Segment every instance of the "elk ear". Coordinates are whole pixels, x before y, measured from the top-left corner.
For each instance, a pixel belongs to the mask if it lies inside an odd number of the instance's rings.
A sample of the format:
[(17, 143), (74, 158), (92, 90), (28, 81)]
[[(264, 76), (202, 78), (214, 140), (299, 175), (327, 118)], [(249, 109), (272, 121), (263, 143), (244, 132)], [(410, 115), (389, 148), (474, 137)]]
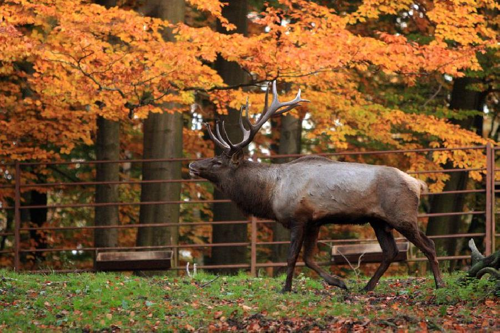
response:
[(237, 150), (231, 157), (231, 163), (235, 165), (239, 165), (239, 164), (243, 158), (243, 151), (241, 150)]

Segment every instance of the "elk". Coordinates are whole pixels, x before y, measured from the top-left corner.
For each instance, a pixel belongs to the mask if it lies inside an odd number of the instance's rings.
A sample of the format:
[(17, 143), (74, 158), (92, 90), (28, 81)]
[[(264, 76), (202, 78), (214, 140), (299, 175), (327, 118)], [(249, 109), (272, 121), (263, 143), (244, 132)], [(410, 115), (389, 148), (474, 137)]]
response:
[(426, 184), (393, 167), (341, 162), (318, 156), (306, 156), (284, 164), (265, 164), (253, 162), (244, 158), (244, 150), (267, 120), (273, 116), (285, 113), (306, 100), (300, 98), (300, 89), (293, 101), (279, 102), (275, 80), (272, 85), (273, 101), (268, 107), (269, 88), (266, 93), (264, 109), (255, 124), (250, 121), (248, 101), (241, 109), (239, 123), (243, 136), (242, 142), (234, 143), (229, 139), (223, 122), (217, 121), (214, 134), (209, 124), (205, 123), (210, 138), (224, 150), (220, 156), (192, 162), (189, 166), (191, 176), (206, 178), (232, 200), (244, 213), (262, 218), (275, 220), (291, 230), (291, 240), (287, 260), (287, 274), (283, 292), (291, 291), (294, 270), (300, 251), (303, 245), (303, 260), (308, 267), (318, 273), (327, 283), (347, 290), (347, 286), (342, 280), (327, 273), (313, 259), (320, 227), (326, 224), (371, 224), (383, 252), (383, 260), (364, 290), (371, 291), (399, 252), (391, 230), (397, 230), (423, 252), (429, 260), (437, 288), (444, 285), (439, 269), (434, 244), (417, 226), (417, 215), (420, 195), (427, 188)]

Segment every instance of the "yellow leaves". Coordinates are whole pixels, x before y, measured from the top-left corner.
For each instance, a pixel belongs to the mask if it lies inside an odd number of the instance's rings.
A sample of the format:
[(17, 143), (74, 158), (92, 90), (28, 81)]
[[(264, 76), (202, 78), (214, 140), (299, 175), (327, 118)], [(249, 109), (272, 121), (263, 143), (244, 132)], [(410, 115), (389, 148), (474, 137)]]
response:
[(434, 7), (426, 15), (436, 24), (435, 35), (437, 39), (442, 41), (447, 40), (452, 40), (462, 45), (483, 45), (491, 40), (495, 39), (496, 33), (493, 29), (487, 26), (488, 23), (478, 10), (478, 5), (482, 7), (488, 7), (491, 5), (487, 3), (478, 4), (475, 0), (474, 2), (456, 1), (438, 1), (434, 3)]
[(432, 159), (435, 163), (444, 165), (448, 160), (449, 159), (449, 155), (447, 151), (437, 151), (432, 153)]

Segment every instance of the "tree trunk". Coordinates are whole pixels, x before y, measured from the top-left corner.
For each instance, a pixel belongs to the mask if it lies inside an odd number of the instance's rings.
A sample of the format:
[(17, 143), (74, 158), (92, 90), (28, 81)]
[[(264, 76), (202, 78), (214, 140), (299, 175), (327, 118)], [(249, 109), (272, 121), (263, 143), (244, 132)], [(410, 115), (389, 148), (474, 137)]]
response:
[[(118, 160), (120, 156), (120, 140), (119, 136), (120, 126), (118, 121), (114, 121), (98, 116), (96, 122), (97, 126), (96, 141), (96, 160)], [(95, 208), (95, 220), (94, 224), (97, 226), (110, 226), (119, 224), (119, 215), (118, 206), (99, 206)], [(94, 233), (94, 247), (116, 247), (118, 244), (118, 229), (96, 229)], [(96, 185), (95, 203), (100, 203), (119, 202), (118, 185)], [(96, 164), (96, 181), (119, 181), (119, 164), (115, 163)], [(110, 8), (116, 5), (116, 0), (96, 0), (96, 3)]]
[[(21, 224), (31, 227), (42, 227), (47, 220), (47, 216), (48, 208), (32, 208), (30, 209), (24, 209), (20, 211)], [(35, 190), (30, 190), (30, 191), (22, 193), (22, 199), (25, 205), (47, 205), (47, 197), (46, 193), (42, 193)], [(32, 230), (29, 232), (30, 244), (35, 249), (46, 249), (48, 245), (47, 242), (47, 238), (43, 232)], [(31, 267), (31, 269), (36, 269), (36, 266), (45, 260), (45, 252), (32, 252), (22, 257), (21, 261), (27, 262)]]
[[(31, 227), (42, 227), (47, 220), (48, 208), (32, 208), (28, 210), (21, 210), (21, 222), (29, 222)], [(47, 193), (39, 192), (36, 190), (31, 190), (22, 194), (25, 199), (25, 201), (28, 205), (41, 206), (47, 206)], [(30, 233), (30, 238), (34, 241), (35, 249), (45, 249), (48, 247), (46, 235), (44, 231), (36, 231), (32, 230)], [(21, 70), (29, 74), (34, 74), (33, 63), (26, 63), (21, 65), (19, 65)], [(46, 252), (33, 252), (35, 264), (39, 263), (45, 260), (45, 256)], [(46, 183), (46, 177), (38, 173), (35, 170), (31, 170), (34, 174), (38, 183)], [(23, 98), (33, 97), (33, 91), (28, 88), (23, 88), (22, 91)], [(7, 219), (11, 218), (14, 219), (14, 211), (8, 210)], [(2, 243), (2, 249), (3, 249), (5, 237)]]
[[(150, 113), (144, 123), (143, 159), (154, 159), (177, 158), (182, 157), (183, 142), (182, 138), (183, 120), (182, 113), (177, 112), (171, 113), (166, 112), (160, 113)], [(146, 16), (164, 19), (173, 24), (184, 21), (185, 7), (185, 0), (173, 0), (169, 1), (155, 0), (146, 0), (137, 10)], [(172, 204), (141, 205), (139, 222), (143, 224), (156, 223), (179, 223), (180, 206)], [(152, 227), (150, 228), (139, 228), (137, 238), (137, 246), (161, 246), (178, 243), (178, 227)], [(180, 201), (181, 183), (158, 183), (156, 184), (141, 184), (141, 202), (156, 201)], [(181, 162), (151, 162), (143, 164), (142, 170), (143, 180), (165, 180), (181, 178)], [(166, 41), (175, 41), (171, 30), (164, 30), (163, 36)], [(166, 103), (161, 107), (165, 110), (173, 108), (177, 105)], [(149, 272), (154, 275), (160, 272)]]
[[(120, 129), (119, 122), (108, 120), (102, 117), (97, 117), (97, 124), (96, 155), (97, 160), (103, 160), (107, 161), (118, 160), (120, 155), (119, 134)], [(95, 209), (95, 226), (111, 226), (119, 224), (119, 215), (118, 206), (97, 206)], [(118, 244), (118, 229), (95, 229), (94, 238), (95, 247), (116, 247)], [(100, 163), (96, 165), (96, 181), (100, 182), (107, 181), (119, 181), (119, 163)], [(96, 186), (96, 192), (95, 199), (96, 203), (107, 203), (119, 201), (118, 192), (118, 185), (100, 184)]]
[[(166, 113), (158, 114), (149, 114), (144, 124), (144, 144), (143, 159), (175, 158), (182, 157), (182, 113), (170, 114)], [(179, 219), (179, 205), (165, 204), (156, 204), (152, 205), (141, 205), (140, 210), (140, 223), (144, 224), (155, 223), (177, 223)], [(156, 183), (150, 184), (146, 183), (141, 186), (141, 202), (162, 201), (176, 201), (180, 200), (181, 183)], [(177, 228), (169, 227), (152, 227), (150, 228), (140, 228), (137, 237), (137, 246), (149, 246), (175, 244), (178, 237)], [(142, 165), (143, 180), (164, 180), (181, 178), (181, 162), (149, 162)]]
[[(247, 225), (241, 224), (239, 225), (213, 225), (213, 243), (243, 242), (247, 242)], [(246, 247), (213, 247), (210, 263), (219, 265), (240, 264), (246, 262)], [(236, 25), (237, 29), (229, 33), (247, 34), (247, 0), (240, 1), (231, 1), (228, 6), (224, 7), (223, 14), (230, 22)], [(228, 62), (219, 58), (216, 63), (216, 68), (226, 84), (230, 85), (243, 84), (246, 80), (245, 72), (235, 62)], [(214, 214), (214, 221), (234, 221), (247, 219), (233, 203), (216, 203), (213, 208)], [(234, 109), (230, 109), (228, 116), (221, 116), (225, 121), (228, 134), (231, 141), (238, 142), (242, 140), (242, 134), (238, 124), (239, 114), (239, 110)], [(214, 194), (214, 199), (218, 200), (223, 199), (228, 199), (223, 194), (216, 190)], [(220, 269), (215, 271), (221, 273), (232, 274), (238, 271), (234, 269)], [(218, 31), (228, 33), (219, 24)], [(216, 147), (216, 154), (220, 154), (221, 150)]]
[[(456, 79), (453, 86), (450, 104), (450, 109), (461, 110), (477, 110), (482, 111), (484, 103), (484, 97), (482, 93), (466, 88), (477, 80), (466, 77)], [(459, 233), (465, 229), (463, 216), (444, 216), (440, 217), (430, 217), (427, 229), (427, 235), (438, 235)], [(463, 211), (465, 200), (465, 194), (457, 194), (455, 195), (442, 195), (434, 196), (430, 202), (431, 206), (430, 213), (439, 213), (458, 212)], [(467, 185), (469, 175), (465, 172), (450, 173), (450, 178), (445, 185), (444, 191), (465, 190)], [(455, 255), (457, 251), (457, 239), (435, 239), (437, 255)], [(481, 135), (482, 129), (482, 118), (477, 116), (454, 122), (464, 128), (474, 130)], [(452, 164), (448, 163), (444, 168), (453, 168)]]
[[(280, 135), (279, 142), (277, 149), (278, 154), (282, 155), (289, 154), (299, 154), (301, 151), (301, 141), (302, 119), (287, 114), (281, 116), (281, 125), (279, 131)], [(287, 244), (273, 245), (272, 254), (272, 262), (286, 262), (289, 245)], [(290, 231), (284, 227), (279, 223), (275, 223), (273, 226), (273, 241), (290, 241)], [(274, 277), (284, 272), (284, 267), (277, 267), (273, 269)], [(275, 163), (286, 163), (294, 158), (282, 158), (274, 160)]]
[[(48, 207), (42, 208), (31, 208), (29, 211), (30, 220), (34, 227), (43, 227), (47, 220)], [(46, 236), (44, 231), (36, 231), (31, 230), (30, 235), (31, 239), (36, 243), (36, 249), (47, 249), (48, 245)], [(30, 205), (43, 206), (47, 206), (47, 193), (39, 192), (33, 189), (30, 193)], [(44, 262), (45, 258), (45, 252), (35, 252), (34, 254), (36, 263)]]

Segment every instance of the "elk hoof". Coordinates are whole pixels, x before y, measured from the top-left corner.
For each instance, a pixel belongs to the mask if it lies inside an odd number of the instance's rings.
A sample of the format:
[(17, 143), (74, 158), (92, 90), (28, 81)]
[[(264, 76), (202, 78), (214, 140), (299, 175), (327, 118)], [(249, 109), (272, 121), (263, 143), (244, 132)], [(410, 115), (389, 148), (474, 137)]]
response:
[(361, 291), (364, 292), (370, 292), (374, 290), (375, 288), (375, 286), (366, 285)]
[(436, 289), (444, 288), (446, 287), (446, 283), (443, 281), (437, 281), (436, 284)]
[(339, 280), (337, 286), (342, 289), (348, 291), (349, 291), (349, 289), (345, 283), (343, 281)]
[(291, 288), (283, 287), (280, 292), (282, 294), (290, 293), (291, 292)]
[(325, 278), (325, 280), (329, 285), (336, 286), (347, 291), (349, 290), (347, 286), (342, 280), (329, 276)]

